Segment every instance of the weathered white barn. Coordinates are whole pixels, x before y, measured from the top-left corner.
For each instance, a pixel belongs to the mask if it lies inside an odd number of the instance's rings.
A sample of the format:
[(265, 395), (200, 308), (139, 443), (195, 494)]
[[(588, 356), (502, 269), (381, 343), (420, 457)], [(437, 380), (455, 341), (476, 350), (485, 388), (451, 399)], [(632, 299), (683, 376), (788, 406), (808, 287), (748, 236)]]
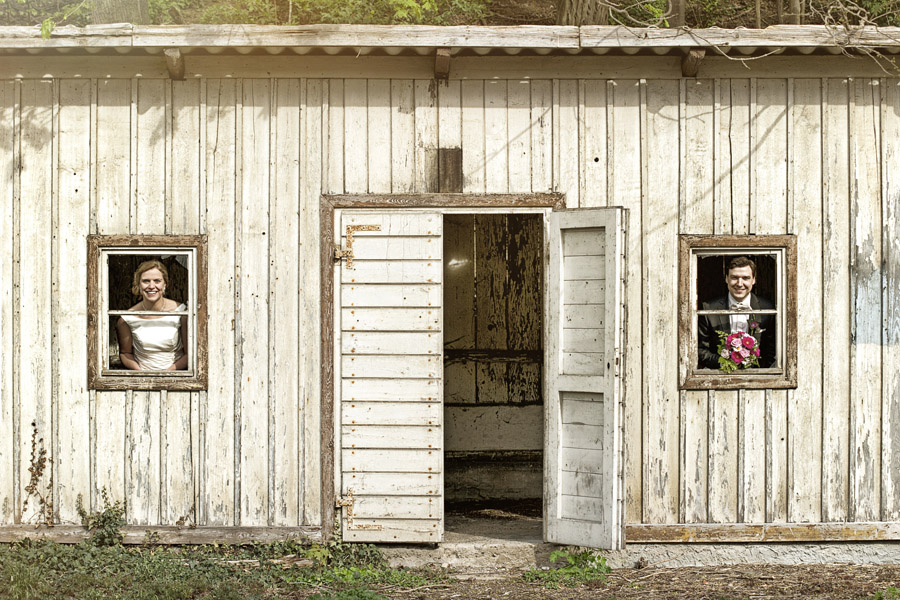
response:
[[(35, 29), (0, 29), (0, 541), (38, 534), (78, 539), (77, 496), (89, 510), (103, 509), (102, 492), (127, 503), (127, 540), (140, 541), (151, 530), (168, 542), (263, 540), (287, 536), (328, 537), (337, 513), (347, 540), (440, 542), (445, 501), (543, 497), (546, 535), (552, 541), (604, 546), (656, 542), (886, 541), (900, 537), (900, 81), (890, 60), (900, 49), (900, 31), (786, 26), (760, 30), (648, 30), (607, 27), (152, 27), (117, 25), (55, 31), (44, 41)], [(772, 257), (771, 291), (778, 299), (779, 364), (770, 372), (726, 378), (695, 369), (696, 272), (701, 258), (743, 250)], [(187, 267), (179, 291), (190, 306), (192, 367), (185, 377), (146, 377), (116, 372), (112, 321), (121, 266), (142, 255), (166, 255)], [(42, 447), (49, 460), (33, 479)]]

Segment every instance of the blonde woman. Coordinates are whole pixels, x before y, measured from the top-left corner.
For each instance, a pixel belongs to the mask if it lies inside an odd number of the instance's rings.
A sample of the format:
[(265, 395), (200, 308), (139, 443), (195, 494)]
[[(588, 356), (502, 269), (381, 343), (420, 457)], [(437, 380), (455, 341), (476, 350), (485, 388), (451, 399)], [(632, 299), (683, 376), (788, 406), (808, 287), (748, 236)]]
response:
[[(138, 316), (122, 315), (116, 325), (119, 347), (119, 356), (124, 366), (131, 370), (186, 370), (188, 362), (186, 332), (186, 318), (182, 316)], [(171, 312), (185, 310), (186, 306), (165, 297), (166, 288), (169, 282), (169, 275), (166, 267), (160, 260), (148, 260), (139, 265), (133, 277), (132, 293), (142, 299), (128, 310), (135, 311)]]

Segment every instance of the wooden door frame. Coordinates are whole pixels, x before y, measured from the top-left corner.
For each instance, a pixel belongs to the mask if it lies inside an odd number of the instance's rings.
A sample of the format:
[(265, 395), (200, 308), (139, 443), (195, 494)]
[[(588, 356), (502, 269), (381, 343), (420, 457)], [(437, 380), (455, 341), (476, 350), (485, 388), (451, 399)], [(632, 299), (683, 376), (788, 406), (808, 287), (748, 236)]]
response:
[(420, 194), (372, 194), (344, 195), (322, 194), (320, 205), (320, 281), (321, 303), (320, 309), (321, 329), (320, 376), (321, 380), (321, 445), (320, 464), (322, 479), (322, 537), (326, 540), (332, 538), (336, 496), (334, 466), (335, 454), (334, 341), (334, 212), (338, 209), (383, 208), (438, 209), (471, 209), (510, 208), (541, 208), (559, 210), (565, 209), (565, 196), (560, 193), (499, 194), (424, 193)]

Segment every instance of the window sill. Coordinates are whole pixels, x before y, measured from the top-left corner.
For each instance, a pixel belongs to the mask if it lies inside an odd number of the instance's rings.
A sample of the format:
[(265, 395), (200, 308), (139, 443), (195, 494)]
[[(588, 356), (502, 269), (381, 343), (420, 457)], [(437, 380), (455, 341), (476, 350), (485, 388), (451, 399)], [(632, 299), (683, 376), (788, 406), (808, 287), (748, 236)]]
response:
[(764, 389), (791, 389), (797, 387), (796, 375), (791, 376), (779, 369), (771, 369), (757, 370), (753, 373), (726, 374), (710, 369), (699, 369), (689, 373), (683, 380), (680, 389), (685, 390), (709, 390)]
[(127, 391), (131, 390), (142, 391), (194, 391), (207, 389), (207, 382), (202, 378), (188, 372), (173, 372), (169, 374), (144, 375), (137, 372), (133, 375), (123, 375), (118, 371), (105, 371), (101, 377), (89, 377), (89, 389), (116, 391)]

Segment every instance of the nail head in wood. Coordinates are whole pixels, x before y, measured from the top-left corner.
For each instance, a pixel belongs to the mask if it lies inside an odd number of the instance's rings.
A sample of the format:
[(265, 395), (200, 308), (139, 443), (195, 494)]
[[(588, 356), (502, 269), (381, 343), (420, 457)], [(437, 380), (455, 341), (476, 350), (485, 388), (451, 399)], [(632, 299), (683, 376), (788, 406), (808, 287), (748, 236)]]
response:
[(434, 69), (435, 79), (444, 80), (449, 79), (450, 63), (450, 58), (451, 56), (449, 48), (437, 48), (435, 56), (435, 65)]
[(179, 49), (175, 48), (176, 49), (168, 49), (164, 50), (167, 68), (170, 78), (174, 80), (185, 80), (185, 59)]
[(698, 73), (700, 65), (705, 56), (706, 52), (705, 49), (695, 49), (690, 50), (682, 59), (682, 77), (696, 77)]

